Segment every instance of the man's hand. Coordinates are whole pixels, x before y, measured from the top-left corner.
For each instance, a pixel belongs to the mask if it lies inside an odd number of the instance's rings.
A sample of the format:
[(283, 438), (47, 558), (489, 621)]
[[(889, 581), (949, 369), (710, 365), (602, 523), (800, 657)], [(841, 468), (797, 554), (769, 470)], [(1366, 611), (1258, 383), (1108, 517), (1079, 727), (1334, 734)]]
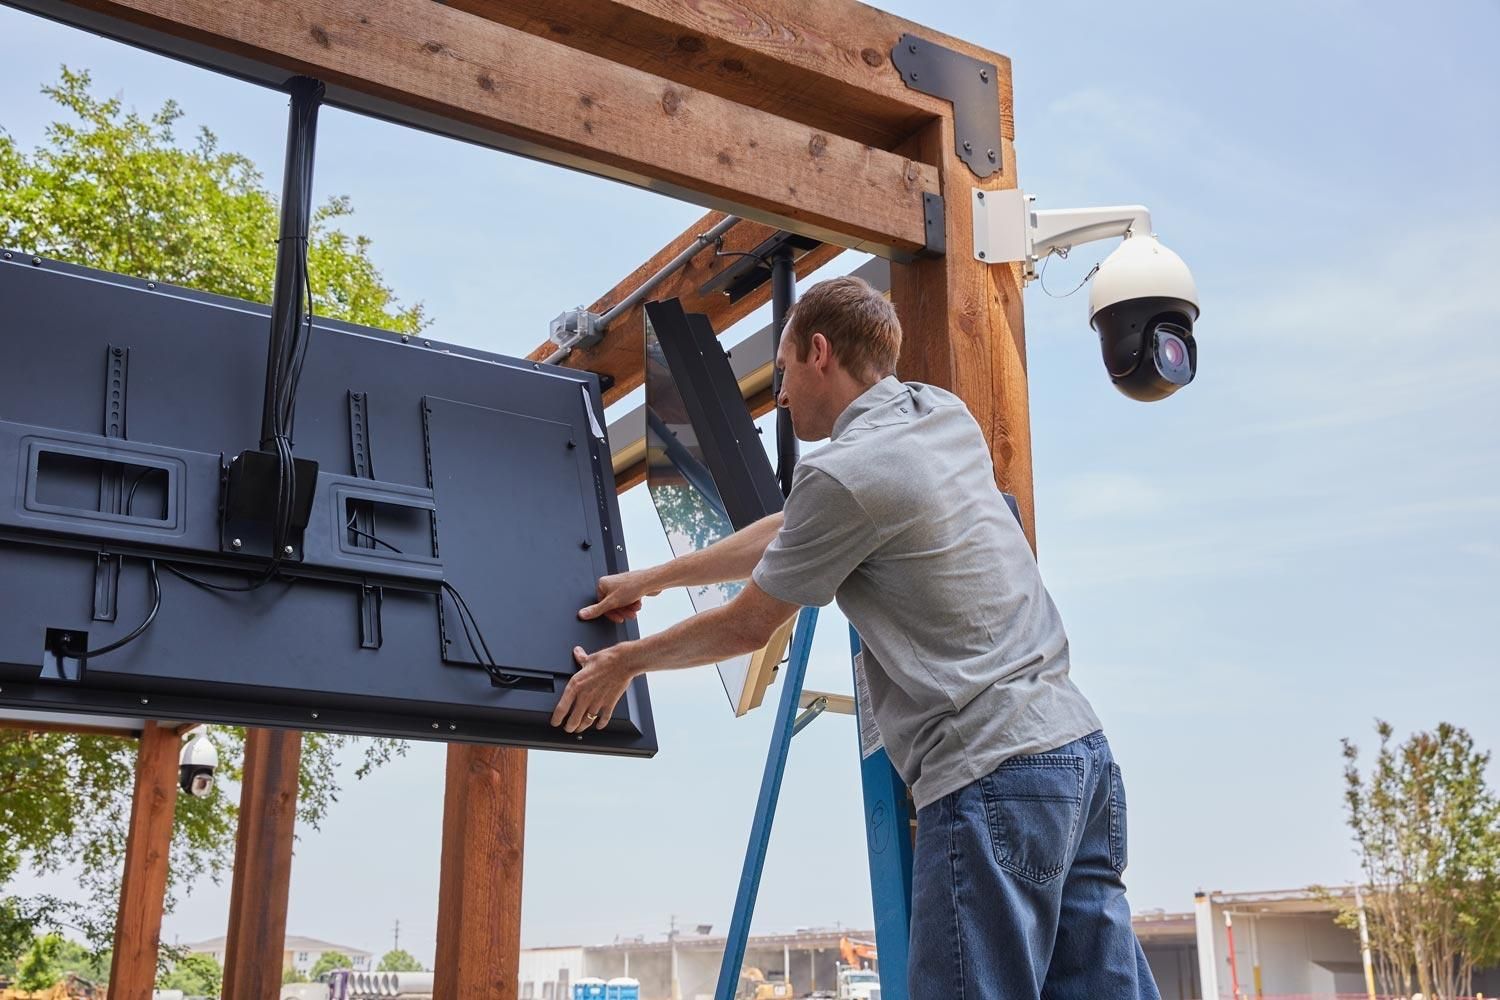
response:
[(637, 572), (629, 572), (600, 578), (597, 587), (597, 602), (580, 610), (577, 617), (584, 620), (592, 620), (602, 616), (617, 624), (636, 617), (642, 606), (643, 596), (657, 596), (660, 590), (648, 590)]
[(590, 655), (580, 647), (574, 647), (573, 656), (581, 668), (570, 680), (557, 704), (550, 721), (553, 726), (562, 725), (568, 733), (577, 733), (592, 727), (603, 730), (612, 716), (617, 703), (624, 694), (633, 675), (619, 646), (612, 646)]

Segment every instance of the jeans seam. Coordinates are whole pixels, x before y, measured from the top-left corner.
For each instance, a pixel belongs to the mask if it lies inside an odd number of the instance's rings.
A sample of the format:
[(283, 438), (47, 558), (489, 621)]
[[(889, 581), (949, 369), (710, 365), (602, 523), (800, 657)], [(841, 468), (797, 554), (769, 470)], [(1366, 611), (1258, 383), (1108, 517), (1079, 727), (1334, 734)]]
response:
[(1125, 853), (1125, 844), (1123, 790), (1122, 774), (1117, 764), (1112, 761), (1109, 766), (1109, 818), (1110, 840), (1110, 861), (1112, 869), (1119, 875), (1123, 873), (1128, 863)]
[(948, 806), (949, 814), (949, 855), (951, 896), (953, 920), (954, 942), (955, 975), (958, 992), (958, 1000), (963, 1000), (965, 992), (965, 980), (964, 976), (962, 938), (958, 924), (959, 914), (957, 850), (956, 832), (958, 821), (957, 803), (950, 800)]

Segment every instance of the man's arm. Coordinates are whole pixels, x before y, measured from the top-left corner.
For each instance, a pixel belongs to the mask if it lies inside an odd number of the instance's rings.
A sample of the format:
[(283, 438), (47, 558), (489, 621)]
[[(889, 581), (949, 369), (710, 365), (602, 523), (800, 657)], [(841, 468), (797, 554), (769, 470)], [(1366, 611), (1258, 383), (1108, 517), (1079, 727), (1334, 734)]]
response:
[[(554, 726), (565, 723), (566, 732), (575, 733), (593, 726), (604, 728), (632, 678), (647, 671), (699, 666), (751, 652), (764, 646), (782, 624), (798, 611), (798, 607), (771, 597), (751, 581), (730, 603), (693, 616), (663, 631), (639, 640), (620, 643), (591, 654), (576, 646), (573, 653), (581, 668), (570, 681), (558, 703), (551, 720)], [(764, 521), (744, 530), (752, 531)]]
[(644, 596), (653, 596), (670, 587), (700, 586), (747, 579), (782, 525), (783, 516), (780, 512), (768, 516), (701, 550), (684, 555), (654, 567), (601, 578), (598, 585), (597, 602), (580, 610), (579, 617), (586, 620), (605, 616), (616, 622), (635, 617)]

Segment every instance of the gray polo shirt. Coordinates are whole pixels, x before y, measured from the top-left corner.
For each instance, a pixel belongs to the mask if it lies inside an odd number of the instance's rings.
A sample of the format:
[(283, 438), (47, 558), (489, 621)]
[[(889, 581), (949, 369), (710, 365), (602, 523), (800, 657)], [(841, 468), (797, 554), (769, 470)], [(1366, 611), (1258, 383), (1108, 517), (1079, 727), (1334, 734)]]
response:
[(1010, 757), (1053, 749), (1101, 728), (1091, 706), (1069, 678), (1068, 640), (1022, 531), (995, 484), (989, 450), (978, 425), (959, 398), (943, 389), (888, 377), (872, 386), (839, 416), (828, 444), (800, 460), (784, 510), (784, 524), (753, 573), (753, 581), (774, 598), (803, 606), (824, 606), (834, 599), (861, 636), (874, 717), (891, 761), (910, 787), (919, 808), (987, 774)]

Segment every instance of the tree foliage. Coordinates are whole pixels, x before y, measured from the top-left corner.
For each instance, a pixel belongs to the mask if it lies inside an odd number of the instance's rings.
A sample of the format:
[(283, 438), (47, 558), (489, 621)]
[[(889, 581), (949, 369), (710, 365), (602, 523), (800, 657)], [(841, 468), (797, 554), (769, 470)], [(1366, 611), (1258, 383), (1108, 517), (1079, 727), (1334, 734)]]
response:
[[(194, 143), (180, 146), (173, 131), (184, 112), (171, 100), (146, 118), (92, 92), (89, 74), (63, 68), (57, 84), (42, 88), (63, 113), (46, 131), (44, 144), (26, 153), (0, 128), (0, 245), (64, 260), (265, 303), (272, 295), (278, 207), (252, 163), (245, 156), (220, 149), (212, 132), (201, 128)], [(0, 961), (11, 962), (29, 945), (35, 928), (70, 926), (98, 946), (111, 937), (129, 813), (135, 755), (134, 741), (104, 736), (0, 730), (0, 893), (22, 869), (37, 872), (77, 871), (82, 898), (0, 896)], [(336, 224), (353, 213), (348, 198), (332, 198), (314, 212), (309, 251), (314, 310), (323, 315), (402, 332), (418, 332), (426, 323), (421, 304), (401, 309), (369, 255), (370, 240), (342, 232)], [(205, 798), (178, 797), (169, 875), (168, 906), (183, 887), (220, 876), (231, 863), (238, 807), (222, 789)], [(338, 754), (354, 738), (307, 732), (303, 744), (298, 821), (315, 828), (337, 797)], [(242, 758), (243, 730), (217, 727), (222, 779), (238, 781)], [(398, 740), (367, 740), (359, 777), (405, 749)]]
[(201, 954), (191, 954), (183, 957), (165, 974), (158, 979), (157, 987), (164, 990), (171, 989), (181, 990), (187, 996), (218, 996), (222, 989), (223, 969), (213, 956)]
[[(1372, 951), (1383, 991), (1445, 1000), (1469, 994), (1475, 967), (1500, 963), (1500, 798), (1486, 786), (1485, 771), (1491, 755), (1476, 751), (1471, 736), (1463, 729), (1443, 722), (1435, 732), (1418, 732), (1399, 746), (1392, 747), (1393, 727), (1381, 720), (1375, 724), (1380, 743), (1368, 773), (1360, 772), (1358, 747), (1344, 739), (1346, 811), (1364, 876), (1363, 894)], [(1358, 914), (1350, 908), (1341, 919), (1354, 927)]]
[(402, 949), (395, 949), (386, 953), (379, 961), (377, 971), (382, 972), (417, 972), (424, 971), (422, 964), (410, 953)]
[(310, 970), (309, 979), (315, 982), (324, 973), (340, 969), (352, 969), (352, 963), (349, 957), (339, 951), (328, 951), (322, 953), (317, 961)]

